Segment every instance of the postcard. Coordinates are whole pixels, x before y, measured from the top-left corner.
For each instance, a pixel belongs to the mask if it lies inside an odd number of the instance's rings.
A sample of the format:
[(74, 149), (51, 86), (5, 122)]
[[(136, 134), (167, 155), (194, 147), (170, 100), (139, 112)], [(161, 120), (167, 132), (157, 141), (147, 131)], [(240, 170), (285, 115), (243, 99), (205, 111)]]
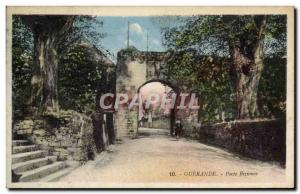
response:
[(127, 7), (67, 6), (63, 7), (7, 6), (7, 48), (6, 69), (7, 80), (6, 179), (8, 188), (108, 188), (177, 189), (266, 188), (270, 189), (283, 188), (290, 189), (295, 187), (294, 141), (295, 127), (295, 106), (294, 7), (162, 7)]

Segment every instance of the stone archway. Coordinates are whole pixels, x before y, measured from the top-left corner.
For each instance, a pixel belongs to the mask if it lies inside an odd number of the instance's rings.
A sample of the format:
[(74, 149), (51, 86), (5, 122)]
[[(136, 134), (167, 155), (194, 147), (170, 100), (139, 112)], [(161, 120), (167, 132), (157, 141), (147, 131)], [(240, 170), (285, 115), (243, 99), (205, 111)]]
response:
[[(144, 85), (151, 82), (158, 81), (166, 84), (172, 87), (178, 93), (180, 92), (176, 80), (169, 80), (166, 76), (165, 71), (167, 71), (166, 65), (171, 56), (171, 54), (167, 52), (150, 52), (140, 51), (132, 47), (128, 49), (122, 50), (118, 52), (117, 60), (116, 79), (116, 94), (126, 94), (131, 97), (138, 93), (139, 88)], [(117, 139), (121, 139), (128, 136), (129, 134), (133, 135), (137, 134), (138, 124), (138, 115), (136, 110), (131, 110), (126, 106), (120, 106), (116, 111), (115, 117), (116, 137)], [(173, 117), (172, 124), (175, 120), (175, 114), (173, 111), (172, 119)]]
[[(146, 106), (145, 108), (143, 102), (146, 102), (146, 99), (142, 99), (141, 96), (141, 92), (143, 88), (148, 86), (154, 83), (155, 84), (161, 84), (157, 86), (164, 87), (166, 89), (163, 93), (161, 90), (159, 93), (161, 99), (164, 92), (165, 95), (166, 95), (166, 99), (170, 99), (170, 94), (173, 95), (178, 96), (179, 92), (179, 88), (175, 86), (174, 86), (169, 82), (165, 80), (156, 79), (152, 79), (147, 81), (143, 84), (137, 89), (137, 92), (140, 98), (139, 99), (143, 105), (138, 107), (140, 108), (137, 110), (138, 114), (138, 131), (136, 132), (140, 133), (139, 127), (143, 127), (161, 129), (167, 129), (169, 134), (173, 134), (176, 117), (176, 110), (175, 108), (165, 109), (164, 110), (160, 108), (162, 107), (156, 107), (155, 111), (151, 112), (151, 117), (155, 116), (159, 112), (161, 117), (166, 117), (169, 119), (163, 121), (167, 122), (163, 125), (159, 124), (159, 120), (160, 121), (163, 122), (162, 120), (163, 118), (153, 118), (151, 120), (153, 119), (153, 125), (149, 127), (149, 120), (145, 121), (146, 120), (142, 118), (143, 116), (149, 119), (149, 112), (146, 111)], [(170, 113), (161, 114), (161, 113), (166, 111)], [(158, 123), (157, 121), (155, 122), (156, 119), (158, 120)], [(143, 125), (140, 124), (143, 123)]]

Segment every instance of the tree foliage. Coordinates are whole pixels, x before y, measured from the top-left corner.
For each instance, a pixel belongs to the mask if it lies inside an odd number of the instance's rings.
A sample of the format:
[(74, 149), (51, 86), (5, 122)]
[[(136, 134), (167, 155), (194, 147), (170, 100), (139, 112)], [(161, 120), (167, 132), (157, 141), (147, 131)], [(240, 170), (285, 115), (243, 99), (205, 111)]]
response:
[[(61, 107), (65, 109), (74, 109), (81, 112), (95, 111), (99, 102), (98, 95), (106, 92), (106, 87), (110, 87), (113, 82), (114, 77), (109, 73), (108, 63), (104, 60), (105, 57), (102, 52), (85, 43), (84, 43), (82, 44), (76, 44), (71, 47), (68, 52), (61, 60), (61, 66), (58, 73), (59, 76), (58, 85), (59, 102)], [(91, 50), (95, 51), (97, 52), (91, 52)]]
[[(278, 104), (282, 104), (285, 99), (280, 88), (284, 88), (284, 82), (277, 80), (267, 73), (271, 71), (273, 75), (280, 71), (284, 73), (285, 64), (284, 60), (274, 60), (271, 64), (267, 58), (274, 58), (281, 59), (286, 53), (286, 16), (279, 15), (265, 16), (261, 16), (243, 15), (239, 16), (229, 15), (211, 15), (209, 16), (197, 16), (185, 17), (183, 23), (181, 18), (179, 25), (168, 28), (163, 27), (164, 43), (166, 47), (176, 53), (186, 53), (181, 54), (169, 63), (168, 72), (169, 79), (176, 79), (184, 86), (198, 92), (201, 103), (201, 120), (215, 122), (215, 121), (220, 112), (224, 112), (227, 119), (238, 118), (261, 117), (274, 115), (279, 116), (278, 112), (284, 112), (284, 109), (280, 109)], [(268, 104), (268, 108), (257, 107), (257, 101), (260, 106), (263, 103)], [(264, 89), (273, 90), (268, 93), (261, 91)], [(264, 64), (272, 66), (264, 68)], [(260, 79), (261, 75), (264, 77)]]
[[(91, 45), (96, 44), (100, 46), (99, 42), (104, 35), (99, 30), (102, 25), (101, 20), (90, 16), (42, 16), (19, 16), (17, 15), (13, 17), (12, 57), (13, 67), (13, 114), (18, 119), (25, 116), (29, 113), (32, 106), (32, 96), (37, 94), (34, 90), (35, 75), (41, 75), (39, 66), (40, 54), (34, 53), (38, 50), (36, 42), (39, 37), (55, 41), (55, 45), (48, 46), (51, 53), (55, 49), (55, 57), (57, 61), (57, 72), (52, 75), (58, 76), (56, 83), (58, 94), (63, 94), (59, 103), (64, 108), (68, 108), (82, 111), (83, 103), (87, 103), (87, 107), (92, 107), (95, 102), (95, 83), (99, 80), (99, 76), (95, 78), (96, 67), (90, 61), (92, 60), (82, 56), (83, 48), (79, 49), (75, 49), (75, 45), (82, 41), (86, 41)], [(66, 21), (66, 17), (72, 20), (70, 28), (65, 29), (63, 36), (57, 36), (61, 28), (62, 21)], [(80, 85), (83, 90), (79, 95), (73, 91), (78, 91)], [(77, 70), (70, 68), (75, 68), (75, 62), (78, 67)], [(69, 75), (76, 75), (78, 79)], [(34, 104), (38, 107), (41, 104)], [(67, 84), (69, 88), (64, 88)], [(53, 63), (48, 64), (53, 66)], [(67, 81), (65, 80), (71, 78)]]
[(13, 28), (12, 35), (12, 93), (13, 113), (13, 117), (17, 119), (27, 114), (27, 108), (28, 104), (31, 94), (31, 89), (30, 91), (32, 73), (33, 69), (32, 66), (33, 46), (32, 41), (33, 43), (33, 35), (29, 28), (24, 25), (19, 17), (13, 17), (12, 24), (12, 30)]

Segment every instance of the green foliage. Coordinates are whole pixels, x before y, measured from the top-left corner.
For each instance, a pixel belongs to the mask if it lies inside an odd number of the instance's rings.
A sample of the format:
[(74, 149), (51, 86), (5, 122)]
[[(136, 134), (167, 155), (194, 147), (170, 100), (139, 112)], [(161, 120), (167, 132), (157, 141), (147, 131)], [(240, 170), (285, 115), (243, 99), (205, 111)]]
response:
[[(257, 36), (254, 16), (248, 15), (243, 15), (239, 16), (233, 15), (211, 15), (209, 16), (196, 16), (186, 17), (185, 20), (184, 25), (168, 28), (164, 27), (164, 42), (166, 47), (173, 50), (178, 50), (195, 49), (199, 55), (206, 55), (229, 56), (229, 43), (238, 39), (242, 41), (246, 41), (249, 43), (257, 38)], [(286, 51), (286, 16), (282, 15), (269, 15), (267, 18), (267, 24), (265, 34), (267, 38), (265, 43), (264, 54), (273, 54)]]
[(225, 59), (220, 59), (217, 61), (211, 57), (205, 56), (198, 57), (191, 53), (186, 52), (181, 55), (177, 54), (175, 59), (168, 64), (169, 68), (168, 75), (170, 79), (177, 80), (182, 90), (186, 90), (191, 91), (197, 93), (200, 100), (200, 107), (201, 121), (207, 123), (220, 121), (219, 115), (223, 112), (225, 113), (227, 118), (232, 118), (235, 113), (234, 93), (234, 89), (231, 83), (232, 82), (230, 74), (230, 66), (227, 64)]
[(33, 36), (29, 28), (24, 25), (21, 20), (20, 17), (14, 16), (12, 26), (12, 86), (12, 94), (13, 116), (15, 119), (19, 119), (23, 117), (28, 112), (27, 108), (27, 104), (30, 98), (30, 90), (32, 71), (32, 46)]
[(64, 109), (72, 109), (81, 112), (95, 110), (95, 102), (97, 90), (98, 86), (101, 81), (102, 74), (104, 71), (103, 66), (102, 66), (94, 60), (94, 56), (91, 56), (86, 47), (79, 46), (72, 47), (66, 55), (61, 59), (61, 63), (59, 68), (58, 79), (58, 86), (59, 90), (58, 93), (60, 106)]
[(88, 42), (92, 45), (94, 45), (99, 49), (103, 50), (102, 46), (101, 45), (101, 39), (106, 35), (98, 30), (103, 26), (103, 22), (99, 18), (92, 16), (84, 15), (82, 16), (75, 16), (75, 17), (72, 28), (70, 28), (68, 32), (68, 36), (63, 40), (63, 44), (61, 44), (58, 50), (61, 54), (62, 53), (68, 52), (68, 50), (72, 45), (82, 41), (87, 42)]
[(259, 86), (258, 98), (258, 102), (260, 109), (260, 113), (266, 116), (271, 117), (284, 117), (286, 110), (286, 62), (287, 64), (286, 58), (275, 56), (271, 56), (273, 57), (266, 58), (264, 61), (265, 66)]
[[(182, 25), (174, 26), (167, 28), (163, 25), (164, 45), (177, 56), (169, 62), (166, 74), (171, 79), (175, 79), (185, 90), (196, 91), (200, 97), (201, 109), (201, 120), (205, 122), (216, 122), (221, 120), (215, 117), (224, 111), (226, 119), (233, 119), (237, 109), (235, 99), (236, 94), (234, 81), (236, 76), (232, 71), (231, 66), (228, 62), (230, 58), (229, 45), (237, 40), (241, 41), (245, 46), (253, 43), (258, 37), (256, 26), (256, 16), (248, 15), (212, 15), (208, 16), (193, 16), (184, 18), (179, 21)], [(265, 66), (259, 86), (258, 98), (258, 103), (263, 116), (283, 116), (285, 109), (285, 74), (286, 61), (281, 59), (286, 55), (286, 16), (282, 15), (269, 15), (267, 18), (267, 25), (264, 33), (266, 37), (264, 43), (263, 55)], [(252, 50), (246, 50), (245, 52), (251, 59), (251, 54)], [(253, 47), (246, 47), (242, 49), (248, 49)], [(207, 56), (211, 56), (210, 60)]]
[[(101, 48), (100, 41), (105, 35), (98, 31), (102, 25), (101, 19), (90, 16), (74, 16), (73, 26), (65, 32), (68, 35), (61, 37), (57, 37), (60, 41), (57, 50), (59, 62), (58, 67), (58, 83), (59, 103), (63, 109), (72, 109), (82, 112), (91, 110), (95, 110), (95, 103), (96, 89), (102, 76), (104, 66), (99, 65), (87, 50), (89, 49), (77, 46), (81, 41), (89, 42), (90, 45), (96, 45)], [(29, 103), (31, 96), (32, 88), (31, 81), (35, 65), (33, 62), (34, 48), (33, 30), (38, 34), (38, 29), (32, 25), (27, 24), (32, 20), (39, 22), (46, 28), (56, 26), (60, 24), (56, 19), (67, 19), (62, 16), (57, 17), (53, 16), (31, 16), (13, 16), (12, 59), (12, 89), (13, 115), (15, 119), (22, 119), (31, 107)], [(49, 22), (48, 26), (45, 21)]]

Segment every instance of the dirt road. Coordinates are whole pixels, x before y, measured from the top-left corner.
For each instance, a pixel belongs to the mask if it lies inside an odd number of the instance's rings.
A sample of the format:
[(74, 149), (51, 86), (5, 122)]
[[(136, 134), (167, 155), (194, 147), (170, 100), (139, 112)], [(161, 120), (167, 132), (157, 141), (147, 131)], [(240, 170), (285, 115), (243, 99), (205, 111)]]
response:
[(86, 184), (97, 185), (103, 187), (120, 187), (124, 186), (129, 187), (201, 187), (206, 186), (202, 183), (208, 184), (214, 188), (216, 182), (221, 186), (236, 185), (233, 183), (241, 183), (235, 186), (243, 186), (247, 187), (257, 185), (257, 182), (265, 184), (266, 187), (279, 183), (284, 183), (284, 178), (285, 170), (279, 166), (254, 160), (241, 158), (221, 149), (206, 145), (195, 141), (183, 139), (177, 140), (171, 137), (162, 135), (158, 136), (141, 137), (133, 140), (127, 140), (120, 144), (113, 146), (110, 151), (98, 155), (94, 161), (90, 161), (78, 168), (68, 175), (60, 179), (59, 182), (76, 182), (79, 184)]

